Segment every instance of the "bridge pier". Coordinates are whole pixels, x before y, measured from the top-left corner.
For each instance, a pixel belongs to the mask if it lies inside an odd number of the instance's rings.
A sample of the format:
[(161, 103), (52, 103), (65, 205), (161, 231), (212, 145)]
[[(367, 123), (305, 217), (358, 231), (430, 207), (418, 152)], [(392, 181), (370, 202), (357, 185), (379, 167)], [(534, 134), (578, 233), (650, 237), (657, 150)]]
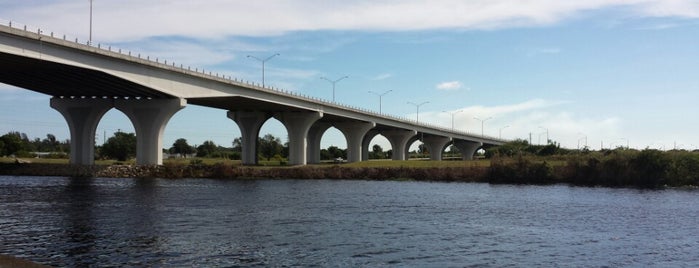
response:
[(70, 149), (70, 164), (85, 165), (90, 165), (94, 164), (95, 153), (94, 155), (96, 129), (100, 120), (106, 112), (113, 107), (113, 101), (106, 99), (81, 99), (59, 98), (53, 97), (50, 101), (50, 106), (62, 114), (68, 124), (71, 136)]
[(271, 116), (269, 113), (254, 111), (250, 112), (244, 111), (228, 111), (226, 116), (236, 122), (241, 132), (242, 146), (242, 164), (247, 165), (256, 165), (258, 162), (258, 143), (259, 133), (262, 126)]
[(430, 154), (430, 160), (438, 160), (436, 161), (442, 160), (442, 153), (445, 147), (452, 139), (448, 137), (438, 136), (430, 136), (426, 136), (423, 138), (423, 142), (428, 149)]
[(388, 130), (381, 133), (387, 138), (391, 145), (392, 149), (392, 160), (407, 160), (407, 156), (406, 152), (408, 148), (408, 141), (417, 135), (417, 131), (411, 130)]
[(162, 157), (162, 137), (167, 123), (174, 114), (186, 106), (186, 99), (119, 99), (114, 101), (114, 106), (128, 117), (134, 126), (136, 132), (137, 140), (136, 163), (139, 165), (161, 165), (163, 160)]
[(373, 122), (339, 122), (334, 125), (343, 133), (346, 139), (347, 147), (347, 162), (358, 162), (362, 160), (362, 141), (365, 135), (368, 131), (377, 125)]
[(320, 160), (321, 141), (323, 134), (332, 126), (330, 123), (324, 122), (316, 121), (309, 130), (308, 135), (308, 142), (307, 155), (308, 163), (316, 164), (320, 162), (321, 158)]
[(454, 146), (457, 147), (462, 155), (462, 159), (465, 160), (473, 160), (473, 157), (476, 151), (484, 145), (480, 142), (476, 142), (463, 140), (454, 140)]
[(364, 136), (362, 143), (362, 161), (366, 161), (369, 159), (370, 143), (373, 138), (381, 132), (375, 129), (370, 129)]
[(314, 123), (323, 116), (322, 112), (282, 112), (275, 115), (274, 117), (281, 122), (287, 130), (289, 137), (289, 163), (292, 165), (305, 165), (307, 162), (307, 152), (308, 136), (309, 130)]

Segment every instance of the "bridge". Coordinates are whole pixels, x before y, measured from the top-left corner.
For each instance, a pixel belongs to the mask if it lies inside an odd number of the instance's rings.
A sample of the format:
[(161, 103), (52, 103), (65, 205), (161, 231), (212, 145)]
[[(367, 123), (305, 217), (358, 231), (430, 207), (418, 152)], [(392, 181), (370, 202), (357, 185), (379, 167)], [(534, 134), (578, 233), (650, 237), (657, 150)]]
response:
[(37, 29), (28, 31), (26, 26), (18, 27), (10, 22), (0, 26), (0, 82), (52, 96), (50, 106), (61, 113), (69, 126), (71, 141), (70, 164), (94, 164), (94, 139), (97, 126), (104, 113), (114, 108), (124, 113), (134, 125), (137, 139), (137, 165), (162, 165), (162, 138), (166, 124), (174, 114), (189, 104), (225, 110), (228, 116), (239, 126), (242, 137), (242, 164), (257, 164), (257, 143), (260, 129), (267, 120), (274, 117), (284, 125), (289, 135), (289, 164), (296, 165), (320, 162), (320, 144), (323, 133), (331, 127), (337, 128), (345, 137), (347, 144), (347, 161), (352, 162), (367, 160), (370, 140), (381, 133), (390, 142), (393, 152), (392, 160), (406, 160), (409, 145), (419, 139), (426, 145), (432, 160), (441, 160), (443, 150), (450, 144), (457, 147), (465, 160), (471, 160), (477, 150), (484, 147), (503, 144), (506, 140), (441, 127), (327, 101), (294, 93), (262, 86), (198, 69), (194, 69), (163, 60), (87, 42), (83, 43)]

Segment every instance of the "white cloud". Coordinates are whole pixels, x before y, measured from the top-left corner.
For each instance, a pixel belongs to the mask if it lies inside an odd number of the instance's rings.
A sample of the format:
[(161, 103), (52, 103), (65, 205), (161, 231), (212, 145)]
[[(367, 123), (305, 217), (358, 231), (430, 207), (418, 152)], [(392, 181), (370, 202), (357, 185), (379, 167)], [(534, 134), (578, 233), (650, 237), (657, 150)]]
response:
[(384, 74), (380, 74), (370, 79), (375, 81), (384, 80), (392, 77), (393, 75), (389, 73), (382, 73)]
[(443, 82), (436, 85), (436, 88), (440, 90), (451, 91), (460, 89), (462, 86), (461, 82), (459, 81), (450, 81), (446, 82)]
[[(564, 108), (567, 101), (555, 101), (539, 99), (533, 99), (524, 102), (506, 105), (490, 106), (471, 106), (446, 112), (438, 111), (427, 111), (420, 114), (421, 121), (432, 122), (447, 128), (451, 127), (451, 113), (454, 113), (454, 126), (457, 130), (461, 130), (477, 134), (481, 133), (481, 121), (475, 118), (484, 119), (483, 130), (484, 135), (496, 137), (501, 136), (507, 139), (513, 139), (517, 138), (529, 140), (530, 134), (533, 144), (546, 142), (546, 129), (548, 129), (549, 138), (568, 148), (577, 148), (579, 139), (588, 136), (588, 146), (598, 149), (601, 139), (610, 142), (610, 137), (621, 137), (621, 120), (613, 116), (602, 118), (591, 118), (584, 115), (569, 113)], [(406, 116), (412, 118), (415, 114)]]
[(532, 57), (540, 55), (549, 55), (558, 54), (562, 52), (562, 49), (558, 48), (554, 48), (553, 47), (549, 48), (541, 48), (531, 49), (527, 52), (527, 56), (530, 57)]
[[(124, 0), (120, 1), (94, 1), (93, 34), (96, 40), (112, 41), (137, 40), (152, 36), (190, 36), (210, 39), (236, 35), (251, 36), (262, 36), (277, 35), (295, 31), (338, 30), (403, 31), (434, 29), (487, 29), (547, 25), (576, 17), (585, 12), (610, 8), (626, 11), (628, 17), (671, 17), (694, 18), (699, 17), (699, 2), (690, 0), (597, 0), (577, 1), (535, 0), (523, 2), (518, 0), (476, 0), (472, 1), (446, 0), (437, 2), (424, 0), (386, 1), (317, 1), (309, 0), (287, 1), (282, 0), (252, 1), (211, 0), (205, 1), (175, 0), (157, 1)], [(58, 0), (47, 3), (22, 5), (7, 3), (0, 4), (0, 17), (43, 27), (52, 27), (54, 31), (86, 37), (88, 29), (89, 6), (87, 1)]]

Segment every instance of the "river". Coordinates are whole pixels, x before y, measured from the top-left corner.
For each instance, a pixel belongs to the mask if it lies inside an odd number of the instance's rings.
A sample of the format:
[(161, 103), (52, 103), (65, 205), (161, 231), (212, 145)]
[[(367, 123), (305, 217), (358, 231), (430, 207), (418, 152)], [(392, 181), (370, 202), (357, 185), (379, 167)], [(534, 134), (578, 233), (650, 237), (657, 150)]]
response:
[(436, 267), (571, 266), (575, 267), (624, 266), (699, 266), (699, 190), (646, 190), (572, 187), (564, 185), (542, 186), (493, 185), (476, 183), (449, 183), (374, 181), (296, 180), (126, 179), (0, 176), (0, 253), (59, 267), (125, 267), (227, 267), (236, 266), (259, 267), (300, 266), (366, 267), (387, 266)]

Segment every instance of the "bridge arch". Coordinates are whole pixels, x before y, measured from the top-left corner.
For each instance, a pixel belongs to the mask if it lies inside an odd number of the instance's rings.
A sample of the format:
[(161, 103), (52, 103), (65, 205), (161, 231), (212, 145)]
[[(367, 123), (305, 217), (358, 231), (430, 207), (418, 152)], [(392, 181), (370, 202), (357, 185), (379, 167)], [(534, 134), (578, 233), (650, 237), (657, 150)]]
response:
[[(362, 161), (366, 161), (372, 159), (392, 159), (393, 149), (390, 142), (386, 136), (382, 135), (381, 132), (375, 129), (371, 129), (365, 136), (363, 140), (362, 150)], [(373, 148), (376, 144), (382, 148), (383, 157), (371, 156), (373, 152)]]

